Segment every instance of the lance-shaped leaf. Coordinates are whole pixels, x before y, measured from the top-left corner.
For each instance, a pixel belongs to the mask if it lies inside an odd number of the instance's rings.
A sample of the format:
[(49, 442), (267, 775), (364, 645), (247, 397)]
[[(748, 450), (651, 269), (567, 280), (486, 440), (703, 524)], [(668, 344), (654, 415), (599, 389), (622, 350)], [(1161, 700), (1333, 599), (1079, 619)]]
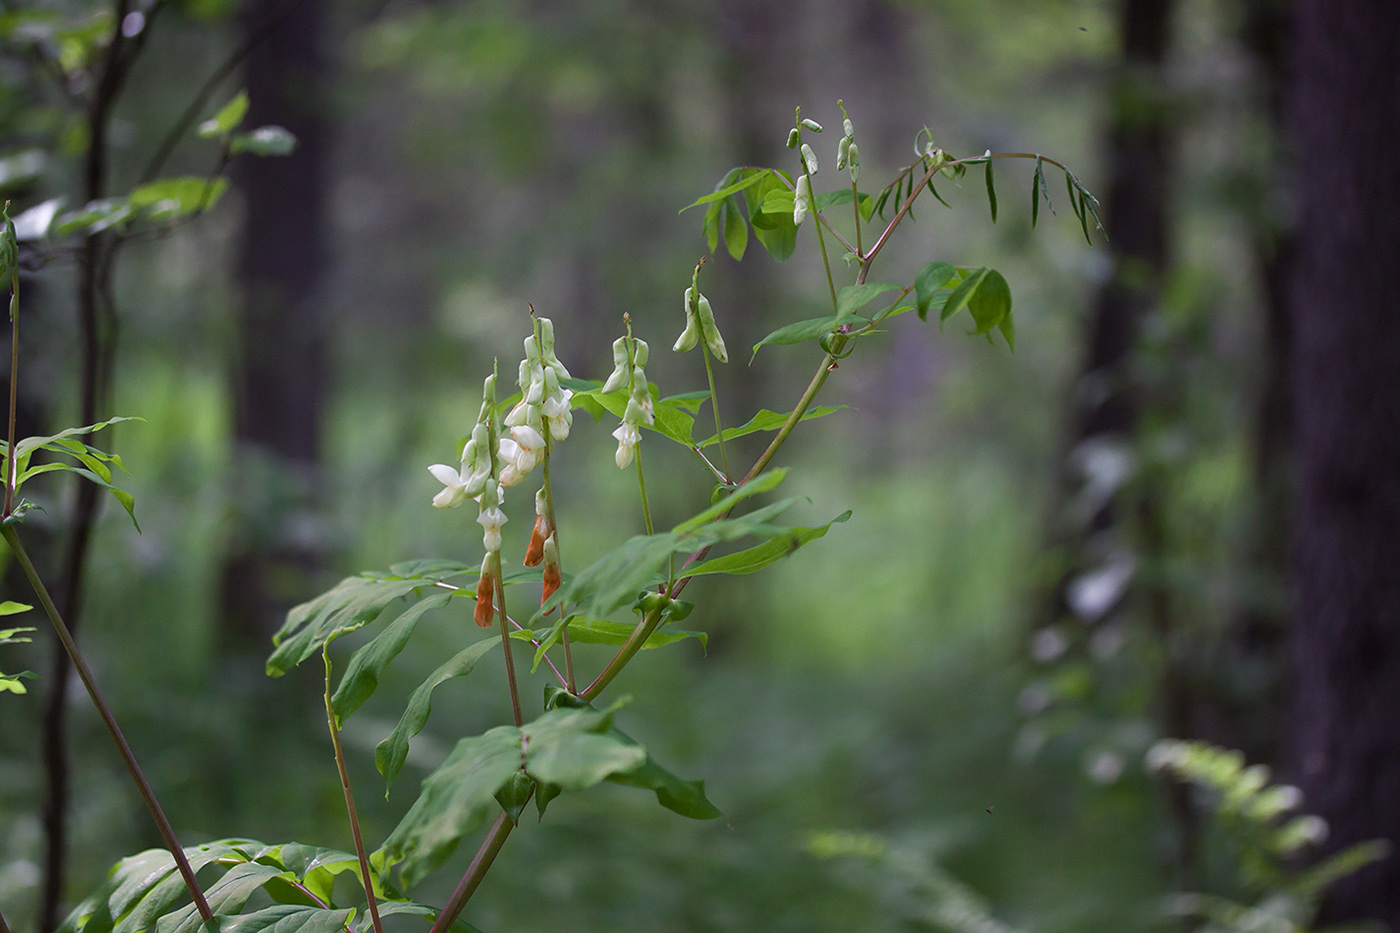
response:
[(451, 679), (470, 674), (479, 660), (500, 641), (498, 636), (477, 642), (460, 652), (433, 672), (411, 695), (406, 708), (393, 732), (376, 746), (375, 759), (376, 767), (386, 780), (386, 798), (389, 787), (405, 763), (411, 739), (423, 730), (431, 711), (431, 696), (436, 687)]
[[(175, 869), (174, 862), (167, 850), (151, 850), (164, 856), (164, 872), (153, 886), (148, 883), (152, 875), (148, 873), (143, 879), (132, 878), (133, 883), (118, 890), (109, 901), (109, 909), (125, 898), (114, 914), (120, 918), (115, 927), (115, 933), (140, 933), (151, 928), (159, 918), (170, 913), (176, 904), (188, 897), (188, 891), (182, 875)], [(185, 853), (193, 871), (198, 872), (206, 866), (220, 860), (247, 861), (246, 855), (230, 845), (217, 843), (206, 846), (186, 848)]]
[[(592, 619), (580, 616), (571, 616), (567, 619), (571, 643), (592, 643), (616, 646), (622, 645), (635, 629), (638, 623), (617, 622), (612, 620)], [(688, 638), (697, 638), (707, 648), (708, 637), (706, 633), (674, 629), (662, 630), (658, 628), (649, 635), (641, 650), (663, 647)], [(531, 673), (538, 669), (549, 649), (561, 640), (565, 623), (562, 619), (553, 626), (539, 639), (532, 665)], [(512, 637), (527, 640), (534, 638), (534, 633), (528, 630), (512, 633)], [(674, 605), (680, 606), (689, 605), (678, 601)]]
[(402, 650), (415, 630), (417, 622), (426, 612), (446, 605), (452, 597), (453, 593), (444, 591), (426, 597), (408, 609), (371, 641), (355, 652), (332, 698), (332, 705), (337, 721), (341, 723), (356, 711), (374, 692), (383, 671)]
[(769, 169), (741, 167), (729, 171), (714, 192), (700, 197), (677, 212), (680, 213), (702, 204), (719, 203), (734, 194), (759, 183), (770, 173)]
[(709, 574), (722, 574), (741, 575), (753, 573), (787, 556), (808, 543), (824, 536), (832, 524), (846, 522), (853, 512), (847, 510), (826, 524), (814, 527), (796, 527), (781, 529), (766, 541), (759, 545), (724, 556), (708, 560), (683, 570), (684, 576), (699, 576)]
[(836, 316), (841, 323), (849, 320), (854, 314), (881, 293), (900, 290), (900, 286), (887, 283), (865, 283), (863, 284), (846, 286), (839, 291), (837, 297)]
[[(381, 917), (396, 915), (410, 915), (423, 917), (431, 923), (436, 921), (439, 911), (426, 905), (405, 901), (392, 901), (378, 903), (378, 911)], [(352, 928), (352, 933), (369, 933), (373, 929), (371, 917), (364, 913), (356, 921)], [(479, 929), (458, 918), (447, 928), (454, 933), (482, 933)]]
[[(843, 322), (833, 315), (796, 322), (786, 325), (772, 332), (752, 346), (753, 358), (763, 345), (792, 345), (821, 337), (833, 332), (838, 325)], [(864, 319), (854, 316), (846, 321), (864, 323)]]
[(980, 285), (988, 270), (984, 267), (974, 270), (959, 270), (964, 277), (953, 290), (944, 303), (940, 313), (940, 324), (954, 315), (961, 309), (966, 306)]
[(921, 269), (915, 279), (916, 307), (920, 318), (925, 319), (929, 310), (935, 308), (935, 295), (946, 286), (956, 273), (956, 268), (947, 262), (930, 262)]
[[(723, 436), (726, 441), (758, 432), (776, 431), (790, 418), (791, 412), (779, 413), (764, 409), (758, 412), (745, 424), (723, 430)], [(819, 406), (806, 411), (799, 421), (805, 421), (826, 416), (843, 409), (848, 406)], [(702, 449), (717, 444), (716, 436), (712, 435), (698, 444)]]
[(227, 177), (206, 178), (194, 176), (163, 179), (140, 186), (130, 193), (128, 202), (135, 211), (147, 211), (152, 220), (173, 220), (188, 216), (210, 208), (216, 204), (228, 187), (229, 181)]
[[(975, 322), (975, 333), (980, 334), (988, 333), (992, 328), (1001, 325), (1011, 314), (1012, 298), (1008, 283), (1000, 273), (994, 270), (988, 270), (968, 300), (968, 309)], [(1014, 350), (1014, 336), (1008, 336), (1008, 342)]]
[(332, 589), (310, 601), (296, 606), (290, 611), (284, 624), (272, 638), (276, 648), (266, 664), (267, 676), (278, 677), (320, 651), (324, 644), (338, 633), (343, 634), (368, 624), (378, 618), (392, 602), (424, 585), (424, 580), (380, 579), (362, 576), (344, 578)]
[[(204, 892), (210, 910), (217, 916), (239, 913), (244, 905), (251, 896), (275, 877), (291, 877), (291, 873), (269, 865), (245, 862), (235, 865)], [(203, 924), (203, 920), (192, 902), (185, 907), (159, 918), (154, 926), (155, 933), (197, 933)]]

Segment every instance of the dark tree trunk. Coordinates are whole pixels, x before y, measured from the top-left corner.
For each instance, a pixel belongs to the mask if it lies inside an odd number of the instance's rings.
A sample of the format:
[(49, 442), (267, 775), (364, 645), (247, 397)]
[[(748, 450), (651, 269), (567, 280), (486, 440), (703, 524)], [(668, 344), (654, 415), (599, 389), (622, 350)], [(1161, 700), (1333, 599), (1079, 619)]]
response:
[(234, 542), (223, 572), (224, 639), (233, 646), (260, 647), (298, 594), (294, 583), (315, 560), (316, 543), (297, 536), (291, 529), (315, 524), (296, 520), (314, 512), (321, 447), (321, 419), (325, 386), (325, 334), (320, 305), (320, 288), (327, 263), (326, 194), (329, 149), (322, 39), (326, 10), (323, 0), (250, 0), (244, 11), (245, 31), (254, 32), (274, 18), (287, 18), (248, 58), (246, 78), (251, 104), (247, 125), (278, 124), (290, 129), (299, 142), (291, 157), (244, 160), (236, 173), (247, 207), (238, 271), (243, 303), (235, 376), (237, 498)]
[[(1297, 598), (1294, 752), (1309, 808), (1329, 821), (1331, 850), (1379, 836), (1400, 844), (1400, 469), (1400, 312), (1395, 299), (1400, 260), (1400, 7), (1391, 0), (1298, 0), (1293, 27), (1295, 79), (1291, 112), (1296, 130), (1299, 225), (1298, 259), (1292, 285), (1295, 345), (1293, 396), (1296, 416), (1297, 478), (1294, 560)], [(1323, 909), (1327, 923), (1369, 917), (1400, 930), (1400, 860), (1393, 856), (1335, 885)]]

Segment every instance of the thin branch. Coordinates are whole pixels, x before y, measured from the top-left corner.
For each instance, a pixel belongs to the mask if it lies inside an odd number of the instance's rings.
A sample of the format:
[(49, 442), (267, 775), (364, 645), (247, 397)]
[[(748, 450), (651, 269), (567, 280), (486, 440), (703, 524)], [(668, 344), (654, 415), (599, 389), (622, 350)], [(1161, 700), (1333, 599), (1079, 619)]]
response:
[(325, 680), (324, 699), (328, 725), (344, 797), (362, 880), (375, 933), (383, 933), (381, 920), (374, 891), (369, 862), (365, 850), (358, 816), (331, 698), (331, 665), (328, 639), (323, 648), (323, 658), (325, 669)]
[(61, 643), (89, 694), (93, 704), (108, 730), (160, 833), (174, 859), (202, 919), (209, 923), (213, 915), (182, 848), (111, 711), (99, 690), (92, 674), (17, 535), (13, 525), (3, 525), (0, 531), (30, 582)]
[(515, 825), (507, 813), (502, 811), (487, 833), (478, 851), (432, 927), (428, 933), (445, 933), (459, 915), (489, 869)]
[(184, 135), (195, 122), (215, 91), (238, 67), (245, 59), (289, 18), (304, 0), (289, 0), (283, 8), (272, 13), (216, 68), (200, 87), (185, 110), (170, 128), (140, 176), (140, 184), (150, 182), (159, 174)]

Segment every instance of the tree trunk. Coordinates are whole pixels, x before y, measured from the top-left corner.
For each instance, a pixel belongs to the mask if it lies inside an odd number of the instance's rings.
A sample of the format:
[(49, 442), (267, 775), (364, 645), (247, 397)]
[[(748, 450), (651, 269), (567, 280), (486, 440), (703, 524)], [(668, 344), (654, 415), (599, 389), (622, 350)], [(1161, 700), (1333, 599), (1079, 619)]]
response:
[[(1295, 79), (1292, 105), (1298, 160), (1299, 245), (1293, 285), (1297, 475), (1294, 563), (1297, 601), (1296, 648), (1297, 681), (1293, 752), (1309, 807), (1331, 825), (1330, 850), (1380, 836), (1400, 844), (1400, 476), (1400, 311), (1394, 301), (1400, 251), (1400, 6), (1391, 0), (1298, 0), (1293, 24)], [(1400, 930), (1400, 860), (1393, 856), (1336, 884), (1323, 907), (1326, 923), (1374, 917)]]
[(321, 281), (327, 265), (326, 200), (329, 149), (323, 56), (319, 47), (326, 13), (323, 0), (301, 0), (287, 16), (287, 0), (251, 0), (244, 12), (245, 30), (252, 33), (274, 17), (288, 17), (249, 57), (245, 74), (251, 103), (246, 125), (279, 124), (297, 136), (297, 148), (289, 158), (243, 159), (236, 174), (246, 202), (246, 217), (238, 269), (243, 305), (236, 374), (235, 537), (223, 572), (224, 641), (233, 646), (261, 648), (297, 595), (295, 583), (316, 560), (317, 545), (295, 531), (315, 524), (299, 520), (315, 512), (321, 445), (321, 418), (325, 388), (325, 334), (319, 301)]

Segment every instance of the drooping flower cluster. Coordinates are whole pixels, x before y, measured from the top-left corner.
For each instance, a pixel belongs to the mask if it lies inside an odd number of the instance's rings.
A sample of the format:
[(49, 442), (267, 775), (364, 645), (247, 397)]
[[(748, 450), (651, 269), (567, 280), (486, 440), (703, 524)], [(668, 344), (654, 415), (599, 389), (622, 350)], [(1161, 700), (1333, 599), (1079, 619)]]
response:
[(602, 388), (603, 393), (610, 393), (626, 387), (629, 391), (629, 397), (620, 426), (612, 434), (619, 441), (614, 460), (619, 468), (626, 468), (632, 462), (641, 437), (640, 428), (654, 424), (654, 409), (644, 368), (650, 353), (647, 342), (629, 335), (616, 340), (613, 345), (614, 370)]
[(561, 574), (557, 541), (555, 530), (551, 524), (546, 490), (542, 487), (536, 495), (536, 520), (524, 562), (525, 566), (532, 567), (544, 564), (542, 580), (543, 584), (541, 602), (545, 603), (558, 588), (561, 582)]
[(504, 496), (502, 477), (509, 462), (503, 455), (505, 441), (498, 438), (495, 421), (496, 399), (496, 373), (484, 381), (482, 405), (470, 438), (464, 446), (459, 470), (443, 463), (429, 466), (429, 472), (445, 486), (433, 499), (433, 506), (440, 508), (454, 508), (473, 498), (479, 505), (478, 523), (483, 526), (483, 546), (486, 552), (481, 568), (474, 619), (479, 626), (491, 625), (495, 582), (500, 566), (501, 528), (508, 520), (501, 507)]
[(505, 418), (505, 424), (510, 430), (510, 437), (501, 440), (501, 454), (508, 462), (501, 475), (501, 483), (507, 487), (515, 485), (534, 468), (546, 445), (545, 433), (553, 440), (562, 440), (568, 437), (572, 422), (571, 402), (572, 392), (561, 387), (561, 381), (569, 378), (569, 373), (554, 353), (554, 333), (552, 323), (548, 318), (539, 318), (539, 335), (527, 337), (524, 343), (525, 357), (519, 365), (518, 383), (522, 392), (522, 399)]
[(702, 338), (710, 352), (721, 362), (727, 362), (727, 350), (716, 323), (709, 301), (694, 285), (687, 288), (684, 297), (684, 308), (686, 316), (686, 327), (673, 346), (674, 352), (686, 352), (694, 348)]

